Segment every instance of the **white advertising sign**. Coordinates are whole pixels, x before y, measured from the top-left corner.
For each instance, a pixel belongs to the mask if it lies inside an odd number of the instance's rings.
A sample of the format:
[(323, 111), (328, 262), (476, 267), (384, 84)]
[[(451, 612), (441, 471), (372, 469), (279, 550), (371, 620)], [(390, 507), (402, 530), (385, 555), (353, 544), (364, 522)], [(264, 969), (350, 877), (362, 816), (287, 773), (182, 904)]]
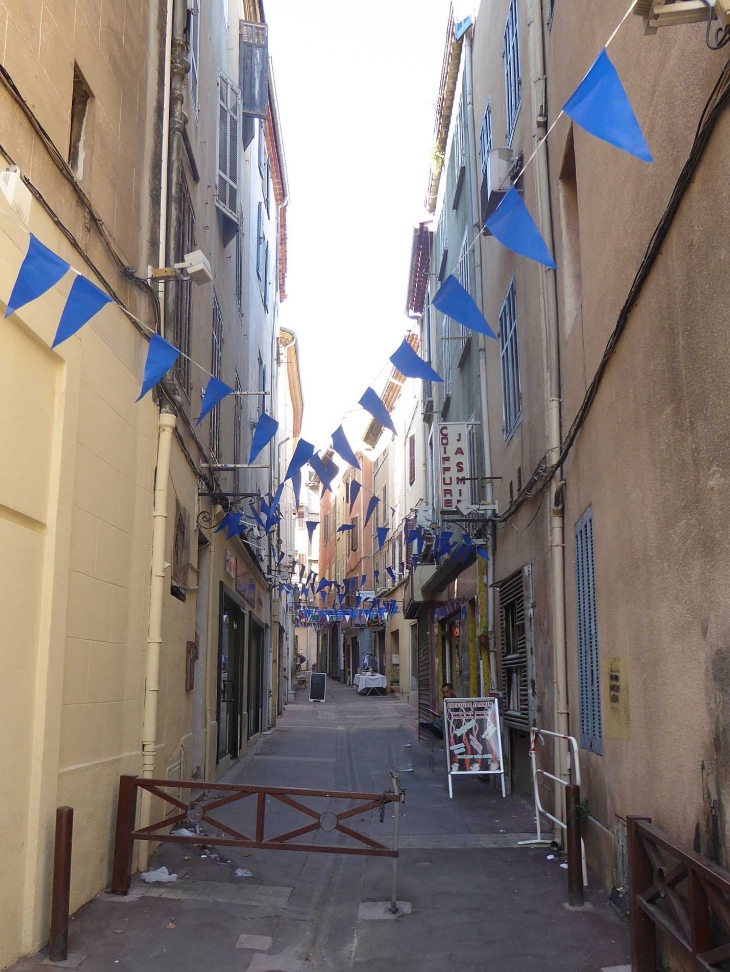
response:
[(470, 477), (474, 476), (471, 466), (468, 445), (468, 425), (464, 423), (439, 423), (438, 428), (439, 460), (439, 494), (442, 510), (455, 510), (461, 505), (469, 502), (471, 493)]

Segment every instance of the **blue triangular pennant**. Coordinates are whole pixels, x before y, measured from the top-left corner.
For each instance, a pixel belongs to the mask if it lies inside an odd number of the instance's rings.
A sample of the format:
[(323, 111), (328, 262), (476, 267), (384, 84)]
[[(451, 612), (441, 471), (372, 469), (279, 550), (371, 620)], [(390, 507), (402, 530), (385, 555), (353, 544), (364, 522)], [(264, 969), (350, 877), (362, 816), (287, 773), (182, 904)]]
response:
[(202, 402), (200, 414), (195, 424), (197, 428), (207, 415), (221, 400), (229, 395), (234, 393), (234, 390), (217, 378), (212, 376), (207, 383)]
[(226, 533), (227, 539), (239, 534), (241, 529), (242, 514), (231, 511), (228, 515), (227, 534)]
[(313, 536), (314, 531), (319, 525), (319, 521), (313, 521), (307, 520), (306, 522), (307, 532), (308, 530), (309, 543), (311, 544)]
[(361, 489), (361, 484), (353, 479), (350, 483), (349, 491), (350, 493), (350, 505), (349, 509), (351, 514), (355, 502), (358, 495)]
[(339, 467), (331, 460), (328, 460), (326, 464), (319, 455), (316, 454), (309, 458), (309, 464), (320, 480), (323, 486), (325, 491), (331, 491), (332, 487), (332, 482), (339, 471)]
[(379, 498), (376, 496), (372, 496), (369, 501), (366, 513), (366, 517), (364, 523), (365, 527), (367, 525), (375, 509), (379, 503)]
[(69, 265), (44, 245), (31, 232), (27, 252), (20, 268), (4, 313), (6, 318), (19, 309), (42, 295), (59, 282), (69, 269)]
[(494, 212), (485, 223), (486, 229), (507, 249), (552, 269), (558, 269), (545, 243), (524, 202), (514, 186), (511, 186)]
[(352, 524), (342, 524), (338, 529), (338, 533), (351, 531), (356, 527)]
[(180, 354), (179, 350), (158, 335), (153, 334), (149, 344), (141, 390), (137, 401), (141, 400), (148, 391), (157, 384), (174, 365)]
[(81, 275), (77, 275), (69, 292), (52, 345), (52, 349), (74, 334), (107, 304), (111, 302), (112, 298), (85, 277)]
[(496, 336), (469, 293), (463, 287), (456, 277), (452, 273), (444, 282), (434, 297), (432, 303), (437, 310), (459, 323), (486, 336), (496, 339)]
[(588, 133), (640, 159), (650, 163), (654, 161), (644, 137), (637, 119), (618, 74), (604, 47), (581, 83), (563, 107), (563, 111)]
[(280, 423), (263, 411), (257, 422), (252, 439), (251, 448), (248, 461), (251, 465), (261, 452), (274, 436), (278, 429)]
[(386, 539), (389, 532), (389, 527), (378, 527), (377, 530), (378, 550), (382, 549), (382, 547)]
[(289, 479), (307, 463), (314, 454), (315, 450), (314, 446), (305, 440), (300, 438), (296, 446), (287, 470), (285, 481)]
[(334, 451), (338, 453), (346, 462), (358, 469), (362, 468), (345, 435), (342, 425), (332, 434), (332, 443)]
[(443, 380), (433, 368), (417, 354), (405, 338), (400, 346), (390, 357), (391, 362), (400, 373), (409, 378), (442, 382)]
[(300, 505), (300, 499), (302, 480), (301, 471), (297, 471), (292, 477), (292, 484), (295, 501), (295, 509), (298, 509)]
[(389, 413), (385, 405), (375, 391), (369, 386), (358, 403), (367, 411), (384, 427), (397, 434), (396, 429)]

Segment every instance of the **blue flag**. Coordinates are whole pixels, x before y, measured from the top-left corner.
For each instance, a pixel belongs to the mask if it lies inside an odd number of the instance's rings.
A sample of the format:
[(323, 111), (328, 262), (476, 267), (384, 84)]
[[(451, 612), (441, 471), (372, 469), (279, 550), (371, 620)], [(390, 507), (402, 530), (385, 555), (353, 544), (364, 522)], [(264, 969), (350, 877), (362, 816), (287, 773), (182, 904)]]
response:
[(365, 527), (367, 525), (375, 509), (379, 503), (379, 498), (376, 496), (372, 496), (369, 501), (366, 513), (366, 517), (364, 523)]
[(389, 532), (389, 527), (378, 527), (377, 530), (378, 550), (382, 549), (382, 547), (386, 539)]
[(295, 507), (298, 511), (300, 504), (300, 499), (302, 480), (301, 471), (297, 471), (292, 478), (292, 484), (295, 501)]
[(350, 483), (349, 492), (350, 490), (350, 506), (349, 508), (351, 513), (355, 502), (361, 488), (361, 484), (353, 479)]
[(300, 438), (296, 446), (287, 470), (285, 481), (289, 479), (307, 463), (314, 454), (315, 450), (314, 446), (305, 440)]
[(312, 541), (314, 531), (319, 525), (319, 521), (313, 521), (307, 520), (306, 525), (308, 533), (309, 542), (311, 543)]
[(242, 514), (233, 512), (228, 514), (227, 534), (226, 535), (228, 540), (241, 532), (241, 528)]
[(170, 344), (157, 334), (153, 334), (149, 344), (141, 390), (137, 401), (141, 400), (148, 391), (157, 384), (174, 365), (180, 354), (179, 350)]
[(471, 329), (490, 337), (496, 339), (495, 334), (479, 310), (473, 299), (452, 273), (444, 282), (434, 297), (432, 303), (441, 313)]
[(338, 533), (350, 531), (356, 528), (351, 524), (342, 524), (338, 529)]
[(359, 469), (361, 468), (356, 456), (351, 447), (345, 435), (342, 425), (332, 434), (332, 442), (334, 451), (338, 453), (343, 459), (351, 465)]
[(75, 333), (107, 304), (111, 302), (112, 298), (85, 277), (79, 274), (74, 281), (68, 295), (51, 348), (54, 348)]
[(269, 443), (276, 433), (280, 424), (273, 418), (263, 411), (257, 422), (252, 439), (251, 448), (248, 463), (252, 464), (261, 452)]
[(486, 229), (506, 248), (552, 269), (558, 269), (538, 229), (517, 190), (511, 186), (494, 212), (485, 223)]
[(202, 421), (206, 416), (221, 400), (229, 395), (235, 393), (233, 389), (215, 377), (211, 377), (207, 383), (203, 398), (200, 414), (195, 424), (199, 426)]
[(399, 372), (408, 378), (412, 378), (440, 382), (444, 381), (433, 368), (419, 356), (405, 338), (400, 346), (389, 359)]
[(69, 265), (44, 245), (31, 233), (27, 252), (21, 266), (6, 307), (5, 317), (41, 296), (59, 282), (69, 269)]
[(386, 567), (386, 571), (388, 574), (393, 584), (394, 583), (395, 585), (396, 580), (394, 572), (392, 568), (390, 567)]
[(326, 464), (319, 456), (315, 454), (310, 458), (309, 462), (310, 466), (318, 476), (324, 488), (324, 491), (331, 490), (333, 480), (339, 471), (339, 467), (331, 460), (328, 460)]
[(372, 388), (368, 388), (359, 401), (360, 405), (373, 416), (374, 419), (384, 427), (397, 434), (396, 430), (389, 413), (383, 402)]
[(604, 47), (579, 86), (563, 107), (563, 111), (588, 133), (640, 159), (650, 163), (654, 161), (644, 137), (635, 114), (618, 75)]

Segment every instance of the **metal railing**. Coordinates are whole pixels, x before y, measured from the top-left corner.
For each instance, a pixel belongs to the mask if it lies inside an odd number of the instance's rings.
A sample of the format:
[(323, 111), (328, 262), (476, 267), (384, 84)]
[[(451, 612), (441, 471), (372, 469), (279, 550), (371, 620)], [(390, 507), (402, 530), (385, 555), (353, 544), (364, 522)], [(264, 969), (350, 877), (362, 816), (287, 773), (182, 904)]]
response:
[[(583, 889), (588, 883), (584, 841), (581, 836), (580, 775), (580, 766), (578, 744), (574, 737), (535, 727), (531, 727), (530, 755), (535, 805), (535, 814), (537, 835), (535, 840), (520, 842), (524, 844), (537, 844), (546, 843), (542, 836), (541, 815), (549, 820), (565, 833), (565, 845), (568, 869), (569, 905), (580, 907), (583, 903)], [(542, 735), (565, 740), (568, 744), (571, 754), (570, 765), (571, 781), (569, 782), (537, 766), (536, 757), (536, 741), (539, 736), (542, 742)], [(565, 788), (566, 792), (566, 822), (563, 821), (545, 809), (540, 800), (538, 776), (542, 776)]]
[(630, 914), (632, 972), (656, 972), (659, 968), (657, 952), (657, 932), (661, 932), (691, 959), (694, 967), (705, 972), (718, 972), (730, 958), (730, 905), (726, 897), (730, 894), (730, 872), (680, 845), (669, 835), (652, 825), (650, 816), (631, 815), (627, 816), (631, 905)]

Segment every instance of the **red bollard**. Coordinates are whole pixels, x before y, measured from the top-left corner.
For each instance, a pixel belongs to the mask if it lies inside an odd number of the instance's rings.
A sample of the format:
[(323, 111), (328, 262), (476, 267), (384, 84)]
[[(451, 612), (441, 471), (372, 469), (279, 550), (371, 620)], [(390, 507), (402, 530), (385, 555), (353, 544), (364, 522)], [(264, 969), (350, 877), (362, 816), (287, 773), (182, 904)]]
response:
[(49, 958), (53, 961), (65, 961), (68, 956), (68, 931), (73, 825), (73, 807), (57, 807), (56, 818), (50, 931)]

